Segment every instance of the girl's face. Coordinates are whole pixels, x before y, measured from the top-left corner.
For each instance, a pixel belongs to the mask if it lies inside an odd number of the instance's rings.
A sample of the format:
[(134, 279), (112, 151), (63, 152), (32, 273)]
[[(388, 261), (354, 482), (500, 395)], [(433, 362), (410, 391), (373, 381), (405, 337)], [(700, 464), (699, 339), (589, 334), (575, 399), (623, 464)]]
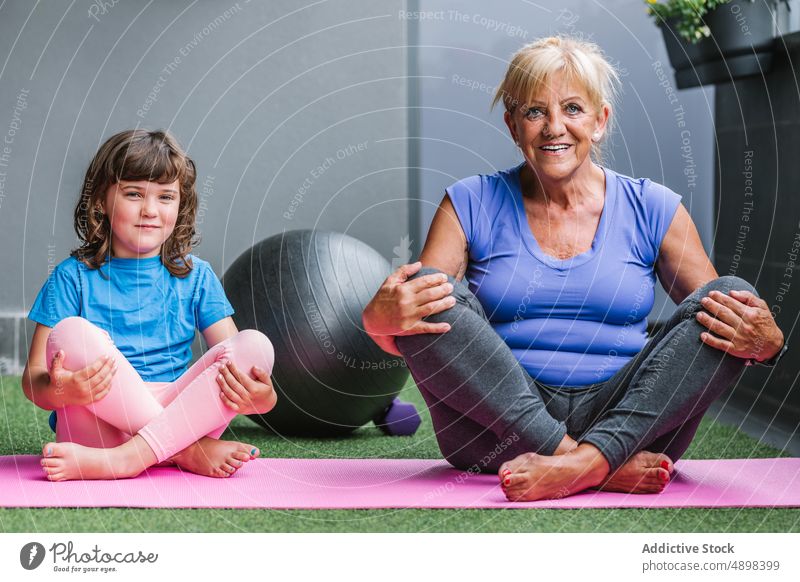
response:
[(147, 181), (121, 181), (108, 187), (102, 207), (105, 213), (109, 216), (112, 234), (112, 256), (119, 258), (149, 258), (160, 254), (162, 245), (171, 235), (177, 222), (180, 197), (178, 180), (165, 184)]
[(505, 120), (514, 139), (518, 144), (528, 163), (539, 176), (554, 181), (564, 180), (572, 177), (577, 169), (590, 162), (591, 145), (602, 137), (611, 109), (605, 105), (598, 111), (593, 107), (585, 89), (581, 84), (567, 81), (563, 72), (552, 76), (550, 86), (533, 97), (532, 102), (517, 107), (512, 114), (506, 113)]

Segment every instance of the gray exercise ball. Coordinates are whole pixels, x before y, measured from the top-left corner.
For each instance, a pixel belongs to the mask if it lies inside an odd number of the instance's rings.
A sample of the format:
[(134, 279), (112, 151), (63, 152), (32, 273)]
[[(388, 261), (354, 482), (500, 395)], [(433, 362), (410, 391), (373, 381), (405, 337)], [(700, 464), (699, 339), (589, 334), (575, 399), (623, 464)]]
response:
[(275, 350), (275, 362), (272, 377), (278, 396), (277, 406), (267, 414), (249, 416), (257, 423), (280, 435), (333, 436), (346, 434), (368, 422), (382, 417), (408, 379), (408, 373), (404, 360), (383, 352), (362, 329), (362, 311), (391, 271), (390, 264), (375, 250), (361, 241), (341, 233), (295, 229), (263, 240), (237, 258), (222, 278), (225, 291), (235, 310), (233, 318), (239, 329), (258, 329), (270, 338)]

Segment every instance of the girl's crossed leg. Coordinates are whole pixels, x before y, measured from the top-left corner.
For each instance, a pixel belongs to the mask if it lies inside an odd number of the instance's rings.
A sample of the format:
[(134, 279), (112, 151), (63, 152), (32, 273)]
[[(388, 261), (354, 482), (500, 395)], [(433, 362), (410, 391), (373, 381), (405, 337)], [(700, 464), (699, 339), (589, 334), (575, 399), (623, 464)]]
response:
[(47, 361), (51, 362), (56, 352), (63, 348), (65, 355), (63, 365), (66, 370), (80, 370), (104, 355), (115, 359), (118, 367), (106, 398), (90, 405), (66, 407), (58, 411), (57, 442), (45, 444), (42, 464), (50, 480), (119, 478), (134, 476), (153, 464), (171, 461), (190, 471), (211, 476), (227, 476), (259, 452), (247, 444), (217, 440), (236, 413), (222, 403), (216, 378), (223, 363), (230, 360), (245, 375), (256, 365), (271, 373), (275, 354), (267, 337), (255, 330), (244, 330), (211, 348), (180, 378), (169, 384), (145, 383), (133, 367), (114, 345), (106, 332), (79, 316), (63, 319), (54, 327), (47, 342)]

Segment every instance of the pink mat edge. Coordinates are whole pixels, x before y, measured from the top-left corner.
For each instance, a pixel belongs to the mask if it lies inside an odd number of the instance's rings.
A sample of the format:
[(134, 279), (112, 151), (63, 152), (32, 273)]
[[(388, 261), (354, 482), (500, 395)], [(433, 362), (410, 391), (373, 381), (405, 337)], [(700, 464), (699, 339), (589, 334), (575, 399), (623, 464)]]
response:
[[(505, 500), (490, 505), (478, 498), (483, 504), (402, 505), (395, 502), (384, 505), (308, 505), (271, 503), (271, 504), (225, 506), (195, 503), (163, 505), (154, 505), (147, 503), (109, 504), (72, 504), (54, 505), (28, 504), (8, 505), (2, 501), (3, 494), (0, 490), (0, 508), (81, 508), (188, 509), (313, 510), (317, 509), (330, 510), (360, 509), (367, 510), (390, 509), (625, 509), (662, 509), (721, 508), (788, 509), (800, 507), (800, 498), (788, 504), (751, 503), (747, 504), (733, 503), (664, 503), (662, 498), (655, 495), (628, 494), (587, 490), (581, 493), (565, 498), (527, 502), (509, 502)], [(421, 470), (442, 469), (457, 475), (465, 472), (451, 467), (444, 459), (376, 459), (330, 458), (318, 459), (282, 458), (260, 458), (251, 462), (260, 464), (279, 463), (326, 464), (333, 462), (375, 463), (393, 465), (407, 465), (422, 464)], [(188, 486), (192, 486), (194, 481), (202, 484), (207, 478), (178, 470), (178, 476), (174, 467), (162, 468), (152, 468), (136, 479), (116, 481), (96, 481), (106, 486), (118, 484), (124, 489), (127, 482), (136, 488), (142, 487), (141, 480), (148, 477), (156, 480), (165, 478), (158, 473), (169, 472), (169, 479), (176, 479), (180, 474)], [(796, 465), (800, 476), (800, 458), (786, 457), (775, 458), (681, 460), (676, 463), (676, 470), (680, 473), (681, 467), (700, 466), (711, 463), (733, 466), (748, 462)], [(0, 456), (0, 467), (3, 460), (13, 459), (19, 476), (19, 466), (28, 464), (32, 459), (39, 459), (39, 455), (16, 455), (12, 456)], [(47, 487), (58, 487), (59, 483), (51, 483), (43, 478), (32, 481)], [(207, 483), (212, 486), (228, 482), (228, 479), (215, 479)], [(473, 488), (482, 487), (489, 491), (492, 487), (485, 485), (472, 485)], [(91, 482), (72, 481), (67, 483), (84, 485)], [(643, 503), (648, 499), (653, 499), (654, 504)], [(485, 473), (481, 477), (492, 476), (491, 472)], [(0, 470), (0, 483), (4, 479)], [(596, 498), (607, 500), (598, 502)]]

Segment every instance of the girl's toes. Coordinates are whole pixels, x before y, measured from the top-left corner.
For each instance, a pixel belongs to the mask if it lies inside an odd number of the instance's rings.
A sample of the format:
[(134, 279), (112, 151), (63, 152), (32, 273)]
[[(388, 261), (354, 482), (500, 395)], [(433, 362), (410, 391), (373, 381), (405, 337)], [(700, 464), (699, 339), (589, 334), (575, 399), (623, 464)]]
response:
[(232, 465), (228, 463), (225, 463), (220, 467), (222, 471), (228, 474), (233, 474), (236, 470), (236, 468)]
[(249, 452), (250, 455), (253, 459), (258, 457), (260, 454), (260, 452), (258, 448), (254, 447), (252, 447)]
[(235, 463), (230, 463), (235, 466), (240, 466), (247, 462), (251, 459), (250, 455), (246, 452), (236, 452), (231, 455), (234, 460), (240, 464), (236, 465)]

